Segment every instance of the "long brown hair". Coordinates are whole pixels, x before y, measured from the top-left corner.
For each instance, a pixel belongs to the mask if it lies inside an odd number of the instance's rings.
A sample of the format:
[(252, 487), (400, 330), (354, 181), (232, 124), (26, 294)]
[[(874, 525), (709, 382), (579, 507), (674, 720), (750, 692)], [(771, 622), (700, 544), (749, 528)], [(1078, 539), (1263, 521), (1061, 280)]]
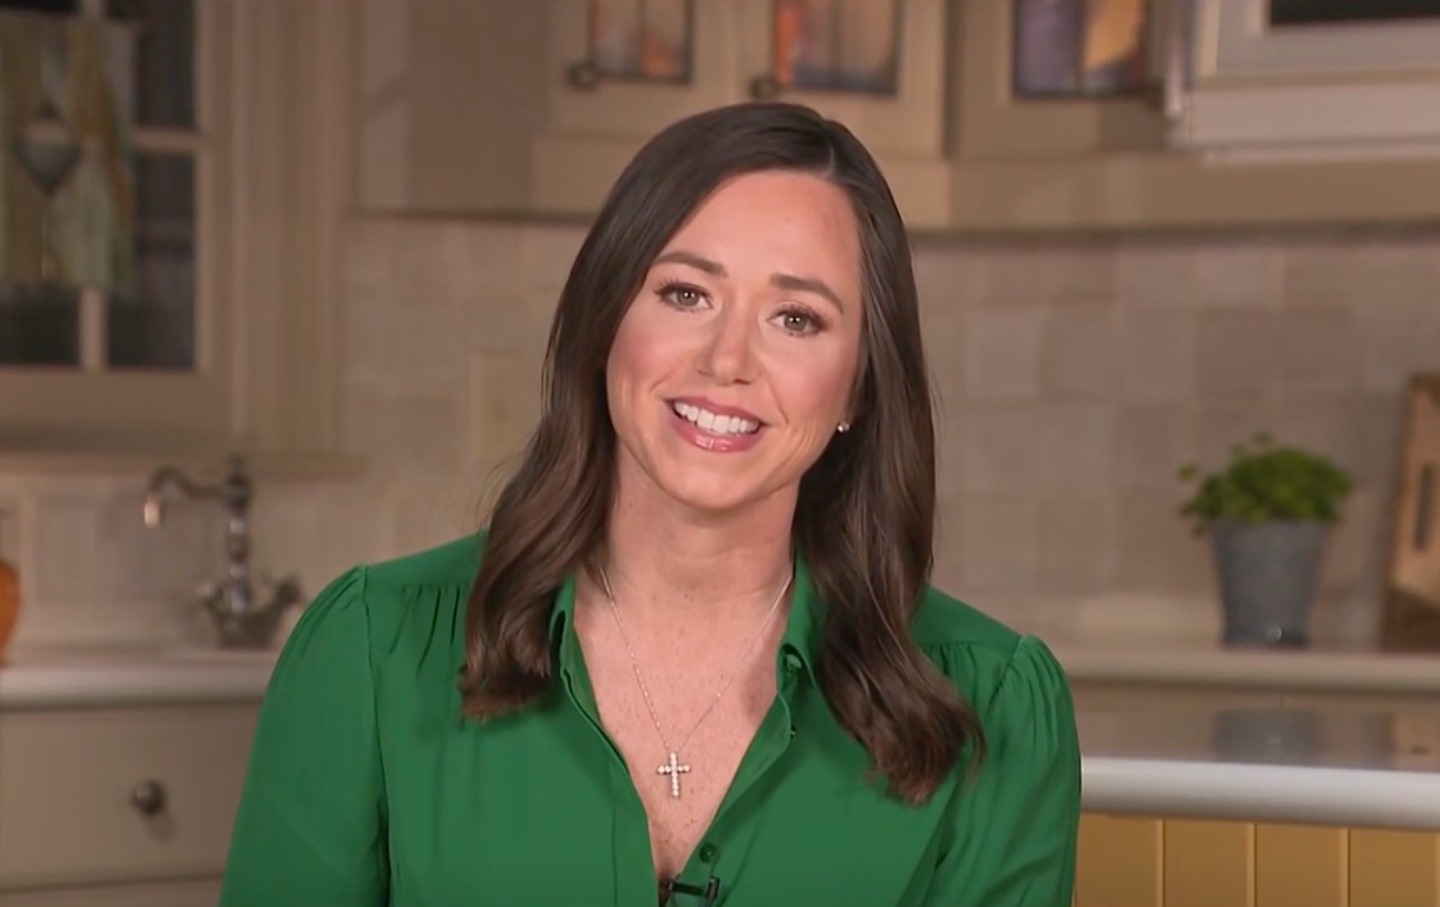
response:
[(846, 128), (803, 106), (780, 102), (753, 102), (714, 109), (679, 120), (649, 141), (619, 176), (573, 262), (549, 335), (543, 381), (543, 415), (516, 470), (497, 498), (467, 612), (467, 661), (461, 676), (464, 715), (481, 719), (523, 708), (549, 690), (556, 669), (548, 631), (554, 597), (566, 579), (601, 550), (615, 482), (616, 439), (608, 413), (604, 368), (619, 325), (655, 257), (700, 203), (726, 179), (748, 172), (780, 169), (820, 175), (847, 192), (858, 220), (862, 250), (863, 336), (851, 431), (837, 435), (802, 480), (793, 531), (827, 615), (815, 667), (823, 693), (840, 724), (864, 745), (894, 794), (917, 804), (930, 796), (970, 745), (979, 757), (985, 747), (979, 723), (971, 708), (913, 642), (908, 626), (930, 577), (935, 493), (934, 430), (911, 259), (902, 219), (874, 159)]

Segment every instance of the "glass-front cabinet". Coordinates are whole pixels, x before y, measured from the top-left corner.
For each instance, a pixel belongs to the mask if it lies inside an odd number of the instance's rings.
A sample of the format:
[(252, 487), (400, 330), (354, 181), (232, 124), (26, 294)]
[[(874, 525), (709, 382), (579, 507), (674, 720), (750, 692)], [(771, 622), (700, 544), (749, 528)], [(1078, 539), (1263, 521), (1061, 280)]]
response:
[(201, 190), (202, 175), (213, 172), (213, 151), (204, 135), (214, 107), (197, 92), (195, 53), (200, 28), (193, 0), (0, 0), (0, 272), (0, 409), (6, 416), (0, 442), (51, 445), (73, 442), (95, 418), (72, 420), (77, 402), (117, 425), (123, 416), (141, 431), (152, 430), (141, 411), (183, 403), (188, 412), (224, 412), (226, 357), (199, 328), (223, 321), (225, 300), (202, 276), (212, 272), (216, 238), (204, 225), (214, 222), (213, 193)]
[(329, 452), (336, 436), (329, 398), (334, 369), (327, 354), (334, 276), (316, 263), (334, 261), (336, 216), (343, 207), (347, 85), (343, 80), (348, 3), (254, 3), (225, 0), (0, 0), (0, 459), (7, 455), (166, 456), (244, 448), (259, 452)]
[(541, 210), (593, 212), (620, 170), (644, 140), (678, 118), (703, 109), (753, 98), (792, 99), (812, 106), (848, 125), (876, 154), (912, 227), (943, 226), (949, 219), (948, 167), (944, 150), (946, 17), (944, 0), (552, 0), (547, 128), (537, 141), (535, 203)]

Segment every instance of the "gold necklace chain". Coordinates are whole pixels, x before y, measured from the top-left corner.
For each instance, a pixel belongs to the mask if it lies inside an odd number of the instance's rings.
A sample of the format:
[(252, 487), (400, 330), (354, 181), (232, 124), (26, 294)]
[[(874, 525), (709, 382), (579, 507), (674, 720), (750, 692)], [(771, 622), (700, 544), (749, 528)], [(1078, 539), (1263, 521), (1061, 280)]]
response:
[(681, 761), (679, 754), (724, 695), (740, 672), (740, 668), (749, 658), (762, 639), (767, 628), (791, 584), (794, 572), (787, 578), (761, 624), (756, 636), (745, 650), (735, 668), (678, 747), (671, 747), (667, 740), (636, 657), (625, 629), (606, 573), (602, 567), (599, 572), (606, 598), (631, 662), (633, 670), (652, 721), (667, 752), (667, 761), (657, 768), (657, 774), (669, 777), (672, 797), (681, 797), (680, 776), (691, 772), (691, 767)]

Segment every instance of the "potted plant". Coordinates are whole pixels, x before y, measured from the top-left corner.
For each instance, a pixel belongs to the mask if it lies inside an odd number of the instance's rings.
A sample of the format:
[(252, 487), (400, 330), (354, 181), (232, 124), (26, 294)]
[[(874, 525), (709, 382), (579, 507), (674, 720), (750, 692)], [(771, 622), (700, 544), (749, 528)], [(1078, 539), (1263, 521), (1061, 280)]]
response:
[(1180, 469), (1180, 479), (1196, 484), (1192, 496), (1181, 505), (1180, 513), (1192, 521), (1194, 532), (1211, 536), (1222, 597), (1225, 644), (1237, 646), (1300, 647), (1307, 646), (1309, 615), (1325, 543), (1332, 525), (1340, 519), (1340, 506), (1353, 488), (1349, 475), (1328, 458), (1293, 447), (1275, 445), (1268, 434), (1259, 433), (1249, 443), (1234, 446), (1228, 467), (1205, 475), (1193, 464)]

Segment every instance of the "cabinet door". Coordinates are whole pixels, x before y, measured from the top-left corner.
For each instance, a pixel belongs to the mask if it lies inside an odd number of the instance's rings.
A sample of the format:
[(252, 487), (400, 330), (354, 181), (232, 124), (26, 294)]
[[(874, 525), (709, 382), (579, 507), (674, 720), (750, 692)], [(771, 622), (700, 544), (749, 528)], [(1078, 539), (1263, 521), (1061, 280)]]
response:
[(738, 60), (737, 5), (727, 0), (551, 0), (547, 135), (558, 136), (623, 137), (643, 139), (691, 112), (742, 99)]
[[(66, 127), (46, 110), (44, 94), (59, 94), (87, 125), (84, 141), (129, 143), (135, 153), (115, 152), (119, 165), (76, 170), (48, 206), (7, 154), (0, 154), (0, 183), (16, 188), (7, 201), (0, 187), (0, 452), (157, 457), (213, 456), (238, 446), (263, 455), (334, 455), (339, 449), (335, 331), (340, 217), (348, 206), (349, 44), (354, 4), (174, 0), (84, 1), (76, 6), (106, 36), (116, 29), (139, 36), (132, 49), (102, 53), (85, 40), (8, 68), (31, 101), (36, 147), (51, 147)], [(87, 73), (102, 65), (138, 77), (84, 82), (91, 89), (77, 105), (74, 87), (41, 89), (38, 74), (62, 68)], [(31, 21), (52, 19), (48, 33), (75, 28), (58, 16), (14, 15)], [(136, 14), (138, 22), (100, 25), (115, 9)], [(4, 24), (13, 45), (28, 36)], [(98, 104), (98, 96), (113, 100), (113, 111)]]
[(256, 705), (7, 713), (0, 717), (0, 842), (0, 892), (37, 887), (218, 876), (223, 868), (257, 714)]
[(945, 56), (948, 37), (945, 4), (940, 0), (738, 0), (741, 19), (740, 63), (747, 97), (772, 97), (807, 105), (848, 126), (878, 160), (909, 226), (942, 228), (949, 223), (950, 170), (945, 151)]
[(591, 214), (597, 210), (615, 179), (644, 141), (674, 121), (696, 111), (742, 100), (738, 63), (737, 7), (729, 0), (551, 0), (546, 125), (535, 141), (533, 203), (540, 211)]
[(845, 123), (879, 158), (937, 158), (944, 155), (944, 66), (946, 34), (945, 8), (942, 0), (740, 0), (741, 27), (746, 39), (740, 46), (742, 76), (749, 96), (773, 96), (814, 107), (826, 115)]

